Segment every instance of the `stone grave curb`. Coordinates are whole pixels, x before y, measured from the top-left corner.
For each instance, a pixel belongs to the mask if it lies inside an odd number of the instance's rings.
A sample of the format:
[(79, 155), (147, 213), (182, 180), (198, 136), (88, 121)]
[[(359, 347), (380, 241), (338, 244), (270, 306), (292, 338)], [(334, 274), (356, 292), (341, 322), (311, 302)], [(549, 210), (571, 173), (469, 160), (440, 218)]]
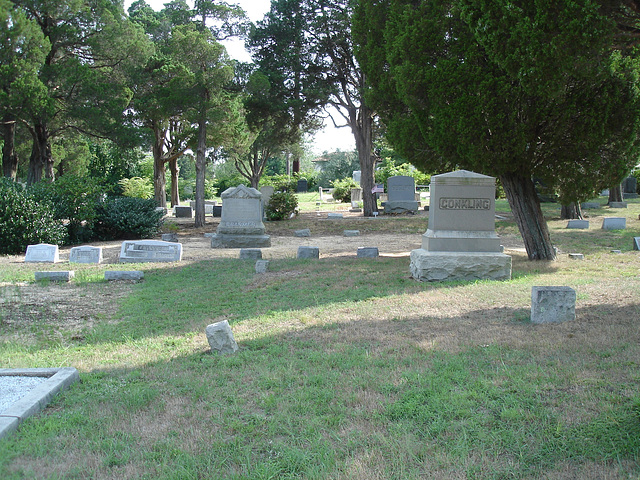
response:
[(25, 419), (38, 413), (46, 407), (56, 395), (80, 379), (76, 369), (72, 367), (64, 367), (62, 368), (36, 368), (18, 369), (0, 368), (0, 376), (27, 376), (50, 377), (34, 388), (24, 397), (14, 403), (6, 410), (0, 414), (0, 441), (14, 432)]

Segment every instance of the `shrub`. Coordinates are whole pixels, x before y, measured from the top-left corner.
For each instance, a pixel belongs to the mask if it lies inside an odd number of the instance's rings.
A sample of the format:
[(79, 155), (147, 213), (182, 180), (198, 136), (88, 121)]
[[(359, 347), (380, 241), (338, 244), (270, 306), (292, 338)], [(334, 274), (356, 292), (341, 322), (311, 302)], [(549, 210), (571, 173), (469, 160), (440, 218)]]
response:
[(92, 239), (92, 229), (98, 202), (104, 195), (101, 188), (95, 179), (70, 175), (63, 175), (53, 182), (43, 181), (31, 186), (29, 190), (39, 202), (47, 202), (53, 205), (55, 218), (65, 222), (70, 243), (81, 243)]
[(149, 199), (154, 196), (154, 187), (152, 183), (148, 178), (136, 177), (124, 178), (118, 182), (122, 189), (122, 195), (126, 197)]
[(42, 243), (61, 245), (65, 241), (66, 230), (60, 221), (55, 218), (53, 206), (46, 202), (39, 202), (19, 185), (3, 177), (0, 181), (0, 254), (15, 254), (24, 253), (28, 245)]
[(163, 223), (163, 212), (155, 210), (155, 202), (152, 200), (128, 197), (114, 197), (106, 200), (98, 205), (96, 218), (94, 226), (94, 231), (97, 237), (103, 240), (150, 238), (157, 235)]
[(346, 203), (351, 203), (351, 188), (359, 188), (359, 186), (352, 178), (346, 178), (341, 180), (336, 180), (332, 182), (334, 189), (332, 196), (336, 201), (340, 201)]
[(265, 214), (267, 219), (273, 221), (287, 219), (296, 211), (298, 204), (297, 198), (294, 194), (287, 192), (275, 192), (271, 197), (269, 202), (266, 207)]

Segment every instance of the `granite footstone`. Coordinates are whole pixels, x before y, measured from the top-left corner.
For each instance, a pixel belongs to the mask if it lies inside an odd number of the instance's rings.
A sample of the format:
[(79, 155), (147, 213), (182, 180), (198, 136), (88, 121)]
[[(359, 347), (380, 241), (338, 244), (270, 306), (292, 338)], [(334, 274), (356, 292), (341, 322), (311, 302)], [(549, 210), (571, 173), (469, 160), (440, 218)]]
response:
[(227, 320), (226, 320), (206, 326), (205, 332), (207, 339), (213, 353), (229, 354), (234, 353), (238, 350), (238, 347), (229, 324)]
[(239, 257), (241, 259), (259, 260), (262, 259), (262, 253), (261, 249), (253, 248), (243, 248), (240, 250)]
[(379, 256), (379, 249), (376, 247), (358, 247), (356, 256), (358, 257), (356, 258), (378, 258)]
[(73, 271), (38, 271), (34, 272), (36, 281), (64, 282), (70, 282), (74, 278), (75, 272)]
[(307, 246), (299, 246), (297, 252), (297, 259), (319, 259), (319, 247)]
[(589, 229), (589, 220), (571, 219), (573, 220), (569, 220), (566, 228), (569, 229)]
[(104, 276), (105, 280), (110, 281), (141, 281), (144, 277), (144, 273), (141, 271), (105, 271)]
[(531, 322), (536, 324), (545, 323), (559, 323), (567, 321), (575, 320), (575, 314), (576, 292), (572, 288), (564, 286), (533, 286), (531, 296)]

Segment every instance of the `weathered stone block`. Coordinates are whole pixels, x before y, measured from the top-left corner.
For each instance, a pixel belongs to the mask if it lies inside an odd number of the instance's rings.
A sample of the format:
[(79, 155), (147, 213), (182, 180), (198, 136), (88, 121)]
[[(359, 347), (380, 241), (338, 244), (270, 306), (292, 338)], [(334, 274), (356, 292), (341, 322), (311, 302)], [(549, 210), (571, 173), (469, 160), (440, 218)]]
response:
[(191, 207), (189, 206), (180, 206), (176, 205), (174, 208), (174, 213), (176, 218), (192, 218), (193, 212)]
[(357, 257), (360, 258), (377, 258), (379, 255), (379, 251), (377, 247), (358, 247), (357, 252)]
[(609, 230), (619, 230), (626, 229), (626, 217), (605, 217), (603, 220), (602, 229)]
[(102, 263), (103, 257), (102, 247), (82, 246), (71, 248), (70, 252), (69, 261), (71, 263), (83, 263), (87, 264), (92, 263)]
[(609, 207), (612, 208), (628, 208), (628, 206), (627, 202), (609, 202)]
[(507, 280), (511, 278), (511, 270), (512, 260), (510, 256), (496, 252), (430, 252), (423, 249), (417, 249), (410, 252), (410, 270), (413, 278), (423, 281), (453, 281), (457, 280), (470, 281), (483, 279), (496, 280)]
[(35, 273), (35, 280), (38, 281), (67, 282), (71, 281), (71, 280), (75, 275), (74, 271), (40, 271)]
[(297, 252), (297, 259), (319, 259), (319, 247), (305, 246), (299, 246)]
[(255, 272), (258, 274), (262, 274), (266, 273), (268, 269), (269, 261), (267, 260), (257, 260), (255, 266)]
[(262, 259), (262, 252), (260, 249), (254, 248), (243, 248), (240, 250), (239, 257), (241, 259), (246, 259), (257, 260)]
[(569, 220), (566, 228), (571, 229), (589, 229), (589, 221), (587, 220), (573, 219), (574, 220)]
[(25, 256), (25, 262), (44, 263), (55, 263), (59, 262), (59, 251), (57, 245), (47, 244), (38, 244), (34, 245), (28, 245)]
[(161, 237), (162, 241), (174, 243), (178, 243), (178, 237), (177, 233), (165, 233), (161, 235)]
[(144, 273), (141, 271), (105, 271), (104, 276), (105, 280), (110, 281), (138, 281), (144, 279)]
[(295, 230), (294, 235), (296, 237), (310, 237), (310, 229), (302, 229), (298, 230)]
[(329, 212), (327, 218), (332, 219), (341, 219), (343, 218), (343, 214), (341, 213), (333, 212)]
[(584, 260), (584, 254), (578, 253), (569, 253), (568, 256), (570, 259), (575, 260)]
[(575, 319), (575, 314), (576, 292), (572, 288), (564, 286), (533, 286), (531, 297), (531, 319), (532, 323), (558, 323), (573, 320)]
[(343, 232), (343, 236), (348, 237), (353, 237), (361, 235), (359, 230), (344, 230)]
[(224, 354), (237, 352), (238, 347), (227, 319), (207, 326), (205, 331), (209, 345), (210, 345), (212, 352), (222, 353)]

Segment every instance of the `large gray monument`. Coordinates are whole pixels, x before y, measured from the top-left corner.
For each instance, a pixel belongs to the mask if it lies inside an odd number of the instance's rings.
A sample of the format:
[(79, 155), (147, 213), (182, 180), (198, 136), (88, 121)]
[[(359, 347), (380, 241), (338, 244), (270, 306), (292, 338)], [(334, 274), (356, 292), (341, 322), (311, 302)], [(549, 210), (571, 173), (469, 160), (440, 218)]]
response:
[(234, 188), (230, 188), (221, 194), (222, 202), (222, 214), (220, 223), (211, 241), (212, 248), (258, 248), (271, 246), (270, 236), (266, 235), (262, 216), (261, 193), (255, 189), (241, 185)]
[(384, 209), (385, 214), (392, 213), (417, 212), (418, 208), (418, 201), (416, 201), (415, 181), (413, 177), (409, 176), (392, 176), (387, 179), (387, 184), (388, 200), (385, 202)]
[(428, 228), (422, 239), (422, 248), (411, 251), (411, 275), (418, 280), (435, 281), (468, 280), (487, 279), (502, 280), (511, 278), (511, 257), (503, 253), (499, 238), (495, 232), (495, 178), (462, 170), (431, 177), (430, 204)]

